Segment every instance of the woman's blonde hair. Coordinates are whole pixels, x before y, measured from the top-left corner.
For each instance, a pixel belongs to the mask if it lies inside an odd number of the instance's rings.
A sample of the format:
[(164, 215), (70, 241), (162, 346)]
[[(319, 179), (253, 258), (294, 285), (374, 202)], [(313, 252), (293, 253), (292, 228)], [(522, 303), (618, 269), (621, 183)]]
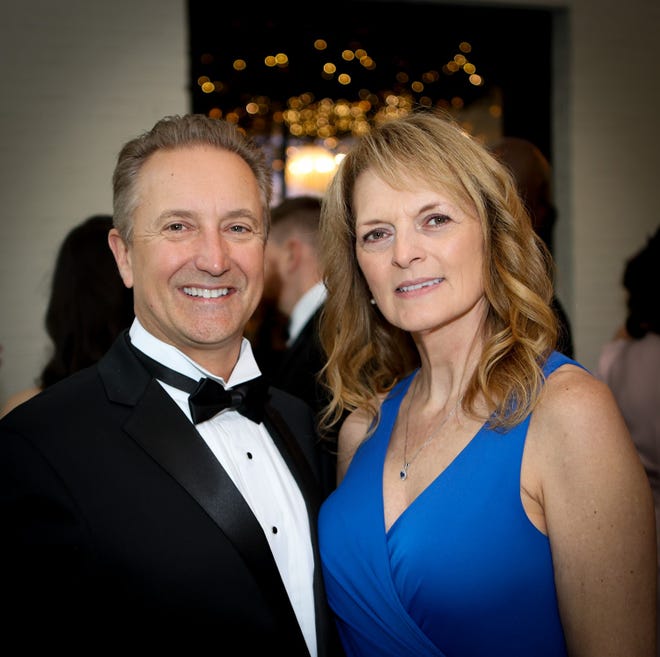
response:
[(553, 271), (551, 255), (533, 229), (510, 172), (482, 144), (466, 133), (451, 117), (432, 111), (421, 111), (383, 122), (361, 138), (342, 162), (324, 197), (320, 228), (321, 255), (328, 294), (321, 323), (320, 337), (327, 359), (321, 376), (330, 393), (330, 401), (322, 417), (323, 426), (332, 427), (348, 412), (361, 407), (377, 417), (379, 395), (389, 390), (420, 363), (411, 335), (391, 325), (370, 302), (371, 295), (356, 258), (353, 193), (359, 174), (369, 169), (394, 188), (403, 178), (424, 181), (452, 194), (462, 205), (474, 205), (481, 223), (484, 240), (484, 287), (487, 306), (483, 352), (463, 398), (463, 410), (474, 414), (477, 400), (482, 397), (493, 411), (491, 425), (506, 428), (523, 420), (535, 406), (543, 381), (542, 365), (557, 343), (557, 320), (551, 307)]

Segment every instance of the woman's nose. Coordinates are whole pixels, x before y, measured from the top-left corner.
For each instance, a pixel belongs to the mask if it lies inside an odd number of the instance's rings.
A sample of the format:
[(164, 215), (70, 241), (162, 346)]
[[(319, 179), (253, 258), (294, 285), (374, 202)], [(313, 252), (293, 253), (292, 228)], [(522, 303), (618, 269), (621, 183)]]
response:
[(416, 260), (422, 260), (424, 252), (420, 242), (420, 237), (414, 229), (410, 230), (406, 230), (397, 232), (394, 238), (392, 249), (392, 265), (402, 268), (407, 268)]

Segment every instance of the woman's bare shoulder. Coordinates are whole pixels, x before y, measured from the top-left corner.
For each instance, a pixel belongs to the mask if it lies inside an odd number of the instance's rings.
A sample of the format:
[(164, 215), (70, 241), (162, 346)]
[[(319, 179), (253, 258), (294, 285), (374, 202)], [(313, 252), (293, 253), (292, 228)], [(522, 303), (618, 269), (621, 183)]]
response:
[(18, 392), (9, 397), (5, 404), (0, 411), (0, 417), (2, 417), (18, 406), (41, 392), (41, 388), (37, 387), (33, 387)]
[(611, 448), (616, 452), (625, 443), (626, 450), (630, 439), (628, 431), (616, 401), (607, 385), (585, 369), (571, 364), (567, 364), (560, 367), (548, 377), (533, 416), (533, 427), (543, 438), (542, 444), (547, 448), (547, 455), (553, 454), (564, 459), (570, 454), (577, 456), (598, 453), (607, 454)]

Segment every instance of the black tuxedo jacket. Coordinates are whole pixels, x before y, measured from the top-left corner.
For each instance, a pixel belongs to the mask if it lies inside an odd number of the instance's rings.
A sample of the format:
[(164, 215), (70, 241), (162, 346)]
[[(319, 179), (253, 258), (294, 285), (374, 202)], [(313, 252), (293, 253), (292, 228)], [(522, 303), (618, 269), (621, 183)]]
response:
[[(320, 343), (318, 325), (322, 310), (322, 306), (310, 318), (291, 345), (284, 350), (278, 367), (272, 378), (273, 385), (307, 402), (317, 417), (328, 401), (328, 392), (316, 377), (325, 363), (325, 355)], [(316, 448), (320, 458), (321, 470), (321, 478), (325, 496), (336, 487), (336, 446), (332, 435), (322, 439), (316, 438)]]
[[(25, 646), (42, 642), (48, 647), (83, 648), (134, 646), (167, 648), (203, 646), (217, 654), (264, 654), (309, 655), (263, 530), (231, 480), (188, 419), (132, 353), (124, 333), (99, 363), (53, 386), (7, 415), (0, 423), (0, 515), (3, 527), (0, 570), (5, 603), (3, 636), (14, 636)], [(319, 498), (313, 445), (314, 421), (307, 407), (283, 391), (270, 388), (264, 422), (297, 481), (306, 500), (316, 560), (315, 591), (319, 656), (341, 654), (325, 599), (315, 533)]]
[(316, 376), (324, 364), (325, 359), (319, 339), (318, 331), (321, 309), (318, 309), (304, 326), (294, 341), (284, 351), (273, 379), (274, 385), (306, 401), (316, 413), (325, 405), (327, 396), (325, 390), (319, 383)]

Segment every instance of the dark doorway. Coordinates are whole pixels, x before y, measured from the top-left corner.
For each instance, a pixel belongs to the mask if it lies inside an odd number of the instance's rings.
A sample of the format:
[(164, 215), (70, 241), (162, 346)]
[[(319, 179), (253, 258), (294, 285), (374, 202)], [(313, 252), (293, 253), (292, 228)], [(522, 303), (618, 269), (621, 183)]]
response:
[[(495, 93), (501, 101), (501, 132), (530, 139), (549, 157), (551, 140), (551, 63), (552, 11), (539, 9), (409, 2), (345, 2), (326, 4), (274, 3), (258, 10), (250, 3), (210, 3), (204, 0), (189, 0), (190, 84), (193, 111), (207, 113), (218, 110), (224, 114), (238, 110), (238, 120), (253, 130), (266, 129), (273, 114), (285, 107), (288, 99), (308, 92), (316, 98), (357, 99), (366, 89), (376, 94), (409, 91), (415, 102), (446, 104), (459, 99), (466, 108)], [(471, 45), (467, 57), (483, 80), (482, 86), (471, 85), (464, 71), (447, 72), (446, 65), (453, 60), (463, 42)], [(351, 75), (351, 83), (343, 86), (335, 76), (321, 74), (326, 61), (342, 62)], [(362, 49), (376, 62), (373, 69), (340, 59), (342, 51)], [(262, 102), (262, 120), (258, 121), (243, 109), (252, 98)], [(286, 65), (265, 66), (265, 57), (285, 53), (289, 57)], [(423, 91), (417, 93), (409, 87), (415, 81), (427, 75)], [(313, 47), (315, 39), (324, 39), (328, 48), (320, 51)], [(246, 62), (245, 70), (236, 70), (233, 66), (238, 58)], [(214, 90), (205, 89), (199, 80), (208, 80)], [(434, 81), (427, 76), (433, 70), (440, 74)]]

